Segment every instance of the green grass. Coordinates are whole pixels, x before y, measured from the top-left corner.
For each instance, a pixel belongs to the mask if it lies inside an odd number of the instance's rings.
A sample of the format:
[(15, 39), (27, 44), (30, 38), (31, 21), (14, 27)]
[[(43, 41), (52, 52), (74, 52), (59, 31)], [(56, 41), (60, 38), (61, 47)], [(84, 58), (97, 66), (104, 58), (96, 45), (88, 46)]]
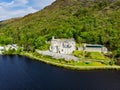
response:
[(107, 65), (100, 63), (102, 62), (89, 61), (81, 61), (73, 63), (76, 65), (74, 66), (105, 66)]
[(97, 52), (87, 52), (86, 57), (89, 58), (99, 60), (108, 60), (104, 55), (104, 54)]
[(80, 58), (84, 58), (85, 52), (83, 51), (75, 50), (73, 53), (73, 55)]

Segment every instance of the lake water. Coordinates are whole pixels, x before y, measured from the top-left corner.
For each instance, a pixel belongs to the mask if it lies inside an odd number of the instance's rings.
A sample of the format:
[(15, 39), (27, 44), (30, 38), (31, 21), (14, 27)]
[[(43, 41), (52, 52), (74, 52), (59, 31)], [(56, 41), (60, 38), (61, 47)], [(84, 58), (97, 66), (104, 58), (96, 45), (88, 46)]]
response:
[(120, 71), (76, 71), (68, 70), (61, 68), (56, 67), (42, 63), (38, 61), (35, 61), (25, 57), (19, 56), (15, 55), (17, 56), (0, 56), (0, 90), (120, 90)]

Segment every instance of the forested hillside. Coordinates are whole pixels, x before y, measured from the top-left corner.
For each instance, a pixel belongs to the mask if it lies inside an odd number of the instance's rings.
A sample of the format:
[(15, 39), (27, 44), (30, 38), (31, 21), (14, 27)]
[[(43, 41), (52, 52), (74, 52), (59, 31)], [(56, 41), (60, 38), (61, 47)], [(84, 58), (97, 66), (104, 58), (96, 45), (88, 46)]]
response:
[(57, 38), (75, 38), (76, 42), (79, 43), (89, 43), (102, 44), (106, 46), (111, 50), (115, 50), (120, 51), (120, 0), (57, 0), (51, 5), (36, 13), (27, 15), (22, 18), (18, 18), (4, 21), (0, 23), (0, 44), (5, 44), (16, 43), (20, 45), (25, 47), (28, 50), (32, 50), (36, 48), (41, 48), (45, 46), (45, 42), (46, 40), (50, 40), (53, 35)]

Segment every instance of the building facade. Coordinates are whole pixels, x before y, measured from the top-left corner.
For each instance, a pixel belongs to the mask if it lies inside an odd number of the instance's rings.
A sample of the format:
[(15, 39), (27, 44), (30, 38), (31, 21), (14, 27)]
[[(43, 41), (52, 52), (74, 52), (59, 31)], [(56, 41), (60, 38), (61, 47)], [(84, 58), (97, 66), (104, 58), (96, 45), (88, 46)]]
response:
[(71, 39), (56, 39), (53, 37), (52, 37), (50, 49), (51, 52), (63, 54), (71, 54), (75, 49), (76, 51), (76, 44), (74, 39), (73, 38)]
[(107, 53), (108, 51), (108, 49), (102, 45), (96, 44), (84, 44), (84, 46), (82, 47), (78, 47), (78, 50), (82, 50), (88, 52), (94, 52)]

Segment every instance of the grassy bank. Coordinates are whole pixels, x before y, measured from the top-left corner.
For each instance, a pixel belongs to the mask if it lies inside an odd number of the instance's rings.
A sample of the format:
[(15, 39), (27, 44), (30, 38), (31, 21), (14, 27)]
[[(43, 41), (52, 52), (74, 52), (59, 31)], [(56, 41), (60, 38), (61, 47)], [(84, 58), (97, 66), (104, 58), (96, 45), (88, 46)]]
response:
[(82, 63), (78, 62), (80, 63), (76, 62), (74, 62), (61, 60), (57, 60), (53, 59), (50, 57), (49, 56), (47, 57), (40, 55), (38, 55), (35, 53), (22, 52), (21, 55), (26, 56), (35, 60), (37, 60), (45, 63), (48, 64), (61, 67), (68, 69), (77, 70), (120, 70), (120, 66), (112, 65), (113, 66), (107, 65), (106, 65), (95, 62), (97, 64), (92, 64), (94, 63), (90, 64), (85, 64), (81, 62)]

